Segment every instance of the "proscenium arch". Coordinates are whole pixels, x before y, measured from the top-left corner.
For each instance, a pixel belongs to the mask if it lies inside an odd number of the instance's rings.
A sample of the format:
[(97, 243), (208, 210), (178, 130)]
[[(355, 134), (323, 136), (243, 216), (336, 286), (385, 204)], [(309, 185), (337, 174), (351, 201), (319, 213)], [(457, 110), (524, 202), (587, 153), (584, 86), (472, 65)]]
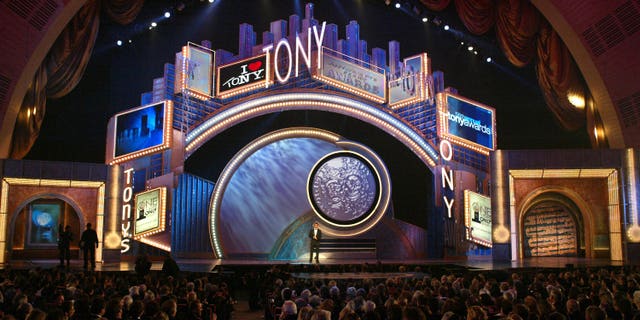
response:
[[(522, 243), (524, 234), (523, 227), (523, 219), (527, 211), (538, 202), (538, 200), (548, 194), (557, 194), (563, 196), (572, 202), (579, 210), (584, 224), (585, 246), (586, 258), (592, 257), (593, 251), (590, 235), (594, 229), (593, 213), (588, 203), (576, 192), (567, 187), (555, 185), (548, 185), (537, 188), (530, 192), (524, 197), (524, 201), (517, 210), (518, 250), (518, 259), (524, 259), (523, 242)], [(548, 200), (546, 197), (541, 200)]]
[(554, 1), (542, 0), (532, 0), (531, 2), (553, 27), (567, 47), (579, 68), (595, 101), (605, 129), (606, 138), (611, 148), (622, 148), (626, 146), (620, 120), (606, 84), (585, 44), (581, 41), (580, 37), (576, 31), (570, 24), (560, 10), (554, 5)]
[(221, 111), (206, 120), (196, 127), (187, 135), (185, 153), (187, 158), (206, 142), (228, 128), (249, 119), (270, 113), (293, 110), (315, 110), (343, 114), (363, 121), (376, 126), (400, 141), (417, 155), (433, 171), (438, 157), (434, 148), (417, 132), (412, 127), (389, 112), (379, 107), (361, 101), (336, 92), (330, 92), (319, 90), (297, 90), (293, 92), (287, 89), (287, 92), (275, 93), (260, 97), (246, 99), (230, 105)]
[[(41, 66), (42, 62), (57, 39), (67, 25), (87, 1), (85, 0), (78, 0), (74, 1), (56, 1), (62, 5), (50, 19), (51, 21), (42, 33), (42, 36), (38, 42), (34, 43), (33, 50), (27, 53), (25, 58), (27, 60), (24, 68), (15, 80), (15, 86), (7, 97), (5, 114), (0, 116), (1, 123), (0, 124), (0, 158), (9, 158), (11, 151), (13, 133), (18, 114), (26, 93), (38, 68)], [(2, 112), (2, 107), (0, 104), (0, 112)], [(26, 34), (33, 31), (25, 31)]]

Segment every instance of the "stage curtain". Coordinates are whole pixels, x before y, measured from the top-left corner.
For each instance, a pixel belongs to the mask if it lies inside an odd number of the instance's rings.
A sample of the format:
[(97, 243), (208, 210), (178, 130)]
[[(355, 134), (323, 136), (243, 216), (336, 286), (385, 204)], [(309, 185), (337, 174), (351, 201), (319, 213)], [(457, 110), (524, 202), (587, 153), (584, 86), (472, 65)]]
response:
[(15, 125), (12, 141), (10, 157), (16, 159), (23, 158), (29, 151), (38, 137), (46, 109), (46, 98), (59, 98), (65, 96), (74, 89), (81, 79), (91, 56), (99, 28), (101, 7), (103, 8), (114, 21), (124, 24), (129, 23), (134, 20), (144, 4), (144, 0), (89, 0), (85, 4), (65, 27), (55, 42), (35, 75), (23, 100)]
[(523, 0), (500, 0), (497, 6), (496, 29), (496, 38), (507, 58), (513, 65), (520, 67), (527, 65), (535, 55), (536, 38), (540, 27), (541, 16), (537, 10), (530, 2)]
[(26, 93), (17, 117), (15, 125), (12, 139), (11, 158), (19, 159), (25, 156), (37, 138), (44, 118), (46, 103), (46, 90), (47, 76), (45, 67), (41, 66), (38, 70)]
[(137, 16), (141, 10), (144, 4), (144, 0), (103, 0), (103, 6), (105, 11), (110, 18), (114, 21), (120, 24), (125, 25), (131, 23)]
[(495, 25), (496, 7), (496, 0), (455, 0), (455, 4), (458, 15), (465, 26), (470, 32), (476, 35), (481, 35), (489, 31)]
[(578, 68), (573, 60), (569, 51), (555, 30), (554, 31), (546, 22), (541, 29), (537, 42), (537, 53), (538, 59), (536, 69), (539, 84), (548, 107), (553, 113), (560, 124), (565, 128), (569, 130), (574, 130), (579, 128), (585, 124), (585, 108), (577, 108), (570, 103), (568, 99), (568, 94), (571, 93), (585, 97), (586, 87), (580, 77)]
[(430, 10), (437, 11), (441, 11), (445, 9), (450, 3), (450, 0), (419, 0)]
[(100, 22), (99, 15), (99, 1), (89, 1), (76, 15), (69, 23), (60, 35), (54, 44), (45, 60), (48, 75), (47, 94), (48, 98), (59, 98), (68, 94), (80, 81), (90, 58), (98, 32)]

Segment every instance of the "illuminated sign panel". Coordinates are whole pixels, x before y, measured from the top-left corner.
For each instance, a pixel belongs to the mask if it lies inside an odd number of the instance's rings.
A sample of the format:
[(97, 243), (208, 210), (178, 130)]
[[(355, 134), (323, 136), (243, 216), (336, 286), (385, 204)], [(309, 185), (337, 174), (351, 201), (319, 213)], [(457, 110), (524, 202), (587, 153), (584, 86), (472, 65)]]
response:
[(492, 226), (491, 199), (483, 195), (467, 190), (464, 191), (465, 211), (466, 238), (470, 241), (488, 247), (492, 247), (492, 241), (491, 230)]
[(455, 143), (479, 152), (488, 153), (489, 150), (495, 150), (496, 139), (495, 128), (495, 110), (492, 108), (462, 97), (448, 93), (440, 93), (437, 100), (438, 108), (438, 133), (441, 138), (448, 139)]
[(121, 222), (121, 253), (127, 253), (130, 249), (131, 235), (131, 202), (133, 199), (133, 177), (134, 169), (130, 168), (124, 171), (125, 177), (122, 199)]
[(399, 78), (389, 81), (389, 106), (392, 108), (397, 108), (426, 99), (428, 93), (426, 89), (426, 78), (429, 72), (428, 61), (426, 54), (422, 54), (417, 56), (407, 58), (404, 60), (403, 73)]
[(134, 238), (136, 239), (153, 234), (164, 231), (165, 227), (166, 187), (161, 187), (140, 193), (135, 196), (135, 219)]
[(190, 43), (182, 48), (182, 52), (176, 58), (176, 72), (175, 93), (186, 91), (186, 93), (203, 100), (210, 98), (212, 94), (212, 86), (214, 67), (213, 69), (214, 52), (206, 48)]
[(171, 135), (172, 104), (170, 100), (158, 103), (152, 104), (133, 109), (120, 113), (115, 116), (114, 144), (114, 151), (112, 164), (166, 149), (170, 148)]
[(267, 55), (264, 54), (259, 56), (239, 61), (219, 67), (217, 71), (217, 78), (216, 95), (225, 98), (244, 92), (262, 87), (266, 87), (269, 82), (269, 69)]
[(386, 100), (386, 77), (384, 73), (380, 73), (374, 70), (363, 67), (355, 63), (349, 62), (333, 55), (334, 53), (325, 48), (322, 55), (321, 67), (318, 73), (319, 79), (329, 84), (383, 104)]

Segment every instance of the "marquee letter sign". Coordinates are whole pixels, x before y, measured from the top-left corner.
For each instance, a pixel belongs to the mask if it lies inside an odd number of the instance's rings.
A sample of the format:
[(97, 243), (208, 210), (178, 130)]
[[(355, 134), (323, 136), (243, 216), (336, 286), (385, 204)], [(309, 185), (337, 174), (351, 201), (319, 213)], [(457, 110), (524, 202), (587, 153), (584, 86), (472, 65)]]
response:
[(124, 171), (125, 177), (125, 185), (123, 190), (122, 199), (121, 228), (122, 237), (121, 238), (121, 253), (127, 253), (130, 249), (130, 245), (132, 233), (131, 217), (132, 207), (131, 207), (133, 196), (133, 175), (134, 169), (130, 168)]

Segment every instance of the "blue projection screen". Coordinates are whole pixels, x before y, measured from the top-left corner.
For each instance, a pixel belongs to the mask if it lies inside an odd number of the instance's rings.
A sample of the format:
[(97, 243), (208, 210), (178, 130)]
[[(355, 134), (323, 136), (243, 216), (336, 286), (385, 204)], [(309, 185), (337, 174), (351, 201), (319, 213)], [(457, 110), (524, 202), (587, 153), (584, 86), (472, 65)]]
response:
[(446, 129), (446, 134), (459, 138), (488, 149), (495, 150), (494, 124), (495, 126), (495, 112), (493, 109), (472, 103), (448, 94), (446, 97), (447, 107), (445, 113), (447, 120)]
[(167, 107), (165, 102), (154, 104), (137, 108), (115, 116), (115, 139), (114, 158), (141, 151), (151, 148), (161, 146), (165, 144), (164, 137), (164, 128), (166, 112)]

